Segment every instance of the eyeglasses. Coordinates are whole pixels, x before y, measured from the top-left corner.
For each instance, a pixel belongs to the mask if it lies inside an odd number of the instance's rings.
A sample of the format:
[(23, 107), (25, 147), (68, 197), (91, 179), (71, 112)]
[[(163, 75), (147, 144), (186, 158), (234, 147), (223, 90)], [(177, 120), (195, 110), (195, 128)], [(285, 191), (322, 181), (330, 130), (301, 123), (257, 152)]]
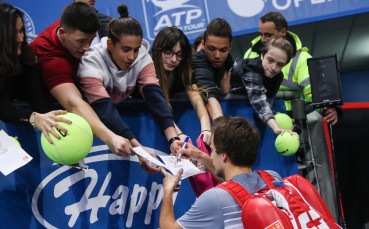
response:
[(169, 59), (170, 58), (174, 55), (176, 55), (176, 59), (179, 61), (180, 61), (184, 60), (185, 56), (186, 55), (182, 52), (181, 51), (176, 53), (171, 50), (164, 50), (163, 53), (165, 57)]

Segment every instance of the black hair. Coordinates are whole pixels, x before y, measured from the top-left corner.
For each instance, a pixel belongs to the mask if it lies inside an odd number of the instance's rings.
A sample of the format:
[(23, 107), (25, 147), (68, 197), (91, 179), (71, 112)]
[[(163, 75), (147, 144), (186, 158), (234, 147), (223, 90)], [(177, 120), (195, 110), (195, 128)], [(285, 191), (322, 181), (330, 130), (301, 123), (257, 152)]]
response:
[(277, 31), (281, 31), (283, 28), (287, 28), (285, 29), (288, 30), (288, 24), (286, 18), (280, 13), (275, 11), (271, 11), (260, 18), (261, 22), (265, 23), (266, 22), (272, 22), (275, 24), (275, 28)]
[(204, 37), (203, 33), (202, 35), (201, 33), (195, 40), (192, 46), (193, 51), (194, 53), (197, 49), (200, 44), (201, 46), (202, 41)]
[(246, 119), (241, 117), (221, 116), (214, 120), (214, 124), (211, 129), (213, 136), (213, 144), (214, 144), (216, 153), (219, 154), (225, 153), (229, 158), (232, 164), (238, 166), (251, 167), (256, 160), (257, 156), (259, 141), (259, 133), (257, 129)]
[(120, 15), (120, 17), (116, 19), (111, 20), (107, 26), (107, 29), (108, 37), (112, 40), (113, 44), (114, 44), (119, 41), (122, 35), (131, 35), (143, 37), (143, 33), (142, 28), (138, 21), (133, 18), (128, 16), (128, 9), (126, 5), (122, 5), (118, 6), (118, 12)]
[(21, 45), (21, 53), (22, 54), (18, 55), (17, 48), (17, 38), (16, 21), (20, 17), (24, 25), (23, 18), (23, 12), (9, 4), (10, 3), (0, 2), (0, 80), (3, 81), (5, 77), (12, 76), (17, 74), (23, 70), (23, 65), (30, 66), (36, 64), (36, 58), (32, 50), (28, 45), (26, 37), (25, 27), (23, 25), (22, 32), (24, 36), (23, 41)]
[(94, 8), (87, 4), (82, 2), (75, 2), (66, 6), (63, 10), (60, 19), (60, 26), (68, 31), (72, 31), (79, 30), (84, 33), (91, 34), (96, 33), (100, 27), (100, 23), (96, 12)]
[(203, 38), (204, 42), (206, 42), (207, 38), (212, 35), (213, 36), (225, 38), (228, 38), (231, 43), (232, 41), (232, 32), (231, 28), (229, 24), (225, 19), (219, 18), (215, 18), (208, 24), (206, 29), (204, 33), (204, 37)]

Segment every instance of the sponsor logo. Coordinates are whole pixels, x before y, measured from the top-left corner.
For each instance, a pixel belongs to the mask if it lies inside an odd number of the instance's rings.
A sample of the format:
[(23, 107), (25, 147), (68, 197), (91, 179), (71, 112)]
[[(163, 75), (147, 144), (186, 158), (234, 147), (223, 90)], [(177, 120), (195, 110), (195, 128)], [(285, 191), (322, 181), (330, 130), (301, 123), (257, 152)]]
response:
[(28, 43), (32, 42), (34, 38), (31, 38), (35, 36), (32, 36), (31, 37), (28, 35), (35, 35), (35, 27), (32, 19), (28, 13), (22, 9), (18, 7), (17, 8), (23, 12), (23, 20), (26, 33), (28, 38), (27, 39)]
[(190, 0), (142, 0), (143, 8), (145, 17), (146, 27), (147, 32), (149, 40), (154, 40), (157, 33), (162, 29), (166, 27), (175, 26), (182, 30), (185, 34), (196, 33), (206, 30), (206, 26), (210, 20), (208, 15), (207, 4), (207, 0), (198, 1)]
[(228, 5), (233, 12), (237, 15), (243, 17), (252, 17), (260, 13), (263, 9), (265, 5), (265, 1), (267, 0), (227, 0)]
[[(66, 166), (62, 166), (52, 172), (41, 181), (34, 193), (32, 199), (32, 210), (34, 215), (41, 225), (47, 228), (64, 228), (83, 227), (86, 223), (99, 225), (100, 222), (106, 224), (111, 221), (121, 228), (140, 228), (138, 224), (151, 225), (154, 211), (159, 207), (163, 196), (162, 177), (154, 175), (146, 178), (147, 174), (139, 168), (138, 158), (134, 156), (123, 157), (117, 156), (109, 151), (107, 145), (93, 146), (88, 158), (87, 156), (82, 162), (90, 167), (87, 171), (80, 170)], [(120, 170), (112, 170), (114, 163), (117, 163), (116, 168), (122, 167), (122, 162), (127, 168)], [(108, 169), (99, 167), (97, 163), (107, 161), (104, 166), (108, 165)], [(165, 153), (153, 149), (149, 149), (153, 152), (159, 155)], [(133, 168), (130, 175), (128, 173), (129, 167)], [(145, 183), (140, 184), (140, 181)]]
[(277, 221), (266, 227), (265, 229), (284, 229), (284, 227), (283, 227), (281, 222), (278, 220)]
[[(267, 5), (272, 5), (274, 9), (269, 9), (272, 10), (276, 10), (280, 11), (285, 10), (293, 6), (296, 8), (300, 8), (300, 2), (302, 2), (305, 0), (227, 0), (227, 3), (232, 12), (241, 17), (253, 17), (257, 15), (264, 9), (268, 2), (269, 4)], [(310, 0), (310, 4), (312, 5), (330, 2), (332, 2), (332, 0)]]

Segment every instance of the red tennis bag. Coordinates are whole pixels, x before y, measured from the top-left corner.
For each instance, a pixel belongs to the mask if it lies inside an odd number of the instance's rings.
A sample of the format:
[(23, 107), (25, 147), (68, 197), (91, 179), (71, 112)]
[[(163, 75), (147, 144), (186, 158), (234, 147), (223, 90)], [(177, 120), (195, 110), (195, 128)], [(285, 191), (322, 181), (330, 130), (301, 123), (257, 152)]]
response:
[(260, 228), (265, 229), (305, 229), (309, 228), (320, 229), (335, 229), (341, 228), (335, 221), (322, 199), (312, 184), (300, 175), (295, 175), (284, 178), (281, 182), (273, 182), (275, 179), (268, 173), (264, 171), (257, 171), (267, 185), (267, 188), (259, 190), (252, 197), (250, 193), (237, 182), (227, 181), (217, 186), (224, 189), (229, 192), (242, 207), (241, 218), (245, 229), (256, 229)]

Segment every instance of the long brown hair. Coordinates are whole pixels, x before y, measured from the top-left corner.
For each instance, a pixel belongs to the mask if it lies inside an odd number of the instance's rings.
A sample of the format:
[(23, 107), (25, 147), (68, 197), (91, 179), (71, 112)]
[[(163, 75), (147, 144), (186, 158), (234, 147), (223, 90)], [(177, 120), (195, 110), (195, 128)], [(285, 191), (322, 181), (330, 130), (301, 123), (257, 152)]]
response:
[(22, 54), (18, 55), (17, 50), (17, 39), (16, 22), (19, 16), (22, 20), (23, 24), (24, 24), (22, 11), (5, 2), (0, 2), (0, 83), (3, 82), (5, 77), (13, 76), (19, 74), (23, 69), (23, 65), (30, 66), (36, 64), (36, 58), (32, 50), (28, 45), (24, 25), (22, 29), (24, 35), (24, 39), (21, 45), (21, 53)]
[(172, 71), (175, 77), (175, 82), (180, 83), (183, 87), (187, 89), (191, 84), (191, 77), (192, 73), (191, 68), (191, 63), (192, 51), (188, 39), (185, 34), (181, 30), (173, 26), (162, 29), (157, 35), (153, 43), (152, 52), (152, 58), (154, 62), (156, 73), (159, 79), (159, 82), (165, 97), (170, 108), (169, 96), (170, 86), (168, 82), (168, 76), (166, 70), (164, 69), (162, 57), (162, 52), (168, 50), (172, 50), (175, 45), (179, 42), (181, 49), (181, 51), (186, 57), (182, 60), (177, 68)]

